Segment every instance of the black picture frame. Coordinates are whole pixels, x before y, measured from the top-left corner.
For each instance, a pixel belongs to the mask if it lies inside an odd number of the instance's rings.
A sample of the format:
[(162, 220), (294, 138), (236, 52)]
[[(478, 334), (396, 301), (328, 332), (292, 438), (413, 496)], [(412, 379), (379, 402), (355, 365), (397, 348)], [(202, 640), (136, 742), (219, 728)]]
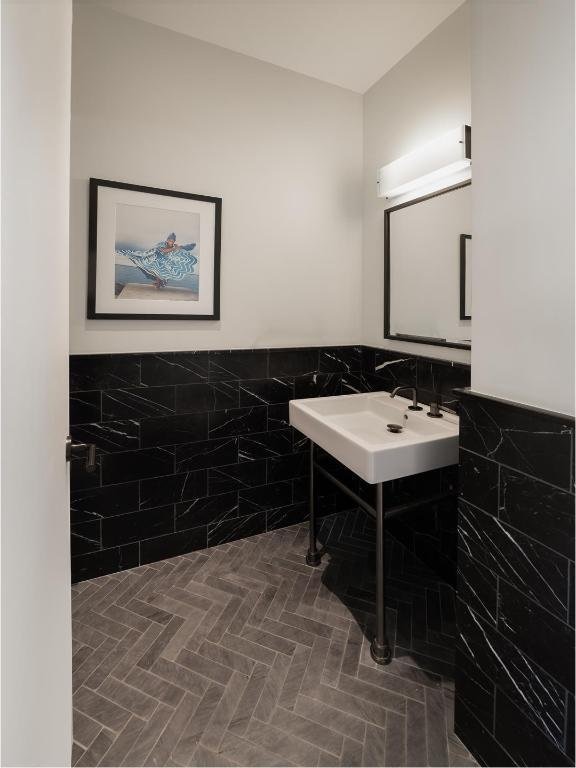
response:
[(399, 341), (405, 341), (443, 347), (462, 349), (471, 349), (471, 343), (450, 342), (444, 339), (408, 334), (392, 334), (390, 330), (391, 320), (390, 314), (391, 310), (391, 296), (390, 273), (391, 256), (390, 241), (391, 214), (402, 209), (471, 185), (471, 179), (458, 183), (386, 209), (384, 213), (384, 338)]
[(467, 250), (466, 246), (467, 240), (471, 240), (472, 236), (468, 234), (461, 234), (460, 237), (460, 320), (471, 320), (471, 314), (466, 314), (466, 275), (467, 267), (466, 262)]
[[(127, 183), (95, 178), (89, 178), (88, 266), (87, 311), (87, 319), (124, 320), (178, 320), (211, 321), (220, 319), (220, 280), (221, 258), (221, 232), (222, 198)], [(100, 187), (113, 188), (151, 194), (182, 198), (210, 203), (215, 206), (214, 215), (213, 291), (213, 312), (208, 314), (123, 313), (97, 312), (96, 307), (96, 285), (98, 249), (97, 239), (98, 223), (98, 191)]]

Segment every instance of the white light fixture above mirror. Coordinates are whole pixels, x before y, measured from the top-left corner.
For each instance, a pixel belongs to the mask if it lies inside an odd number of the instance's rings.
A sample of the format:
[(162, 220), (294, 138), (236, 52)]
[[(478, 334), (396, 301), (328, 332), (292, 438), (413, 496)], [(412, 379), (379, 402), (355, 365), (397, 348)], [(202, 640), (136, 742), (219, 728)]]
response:
[(424, 194), (446, 187), (471, 177), (471, 126), (461, 126), (424, 145), (418, 149), (380, 168), (378, 172), (378, 197), (388, 199), (411, 196), (416, 192)]

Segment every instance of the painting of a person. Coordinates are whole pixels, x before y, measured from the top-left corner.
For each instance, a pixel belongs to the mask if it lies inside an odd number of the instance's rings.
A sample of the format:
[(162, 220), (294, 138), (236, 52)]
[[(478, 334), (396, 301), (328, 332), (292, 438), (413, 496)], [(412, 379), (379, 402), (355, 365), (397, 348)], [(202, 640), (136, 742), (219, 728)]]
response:
[(167, 235), (165, 240), (159, 242), (154, 246), (146, 250), (134, 249), (118, 249), (117, 252), (127, 257), (159, 290), (165, 287), (168, 281), (179, 281), (193, 273), (198, 260), (192, 252), (196, 247), (196, 243), (181, 245), (177, 243), (176, 234), (172, 232)]

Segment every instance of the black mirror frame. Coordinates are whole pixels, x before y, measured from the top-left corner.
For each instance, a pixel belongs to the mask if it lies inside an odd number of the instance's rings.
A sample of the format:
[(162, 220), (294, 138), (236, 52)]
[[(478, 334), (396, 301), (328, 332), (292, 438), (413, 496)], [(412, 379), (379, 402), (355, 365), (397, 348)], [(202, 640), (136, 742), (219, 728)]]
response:
[(472, 319), (470, 314), (466, 314), (466, 241), (472, 239), (472, 236), (467, 234), (461, 234), (460, 237), (460, 320), (470, 320)]
[(390, 278), (390, 263), (391, 258), (390, 245), (390, 214), (404, 208), (453, 191), (471, 185), (471, 179), (442, 189), (386, 209), (384, 213), (384, 338), (399, 341), (405, 341), (444, 347), (471, 350), (471, 344), (445, 341), (441, 339), (408, 334), (390, 334), (391, 293)]

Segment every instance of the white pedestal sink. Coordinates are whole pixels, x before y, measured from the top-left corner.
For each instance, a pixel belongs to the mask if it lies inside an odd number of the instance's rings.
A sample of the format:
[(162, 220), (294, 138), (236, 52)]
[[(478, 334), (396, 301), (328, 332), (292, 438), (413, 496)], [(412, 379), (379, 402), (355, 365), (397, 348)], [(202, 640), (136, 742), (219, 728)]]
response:
[[(363, 479), (369, 483), (379, 483), (458, 463), (459, 420), (456, 415), (444, 413), (442, 418), (430, 418), (427, 414), (428, 408), (418, 411), (408, 410), (412, 402), (401, 397), (391, 398), (386, 391), (321, 398), (296, 400), (290, 402), (290, 424)], [(389, 431), (388, 424), (395, 424), (403, 427), (399, 434)]]
[[(377, 663), (386, 664), (391, 661), (391, 649), (386, 635), (384, 565), (384, 524), (386, 512), (383, 499), (383, 482), (458, 463), (459, 420), (456, 415), (445, 413), (439, 418), (428, 417), (428, 408), (412, 410), (410, 401), (400, 397), (391, 398), (387, 392), (371, 393), (290, 401), (290, 424), (310, 439), (310, 539), (306, 561), (311, 566), (320, 565), (321, 553), (317, 548), (315, 525), (315, 470), (320, 472), (350, 496), (356, 504), (376, 517), (376, 630), (371, 646), (371, 656)], [(374, 507), (315, 463), (315, 444), (319, 446), (364, 480), (376, 486)], [(425, 499), (421, 503), (430, 503), (434, 499)]]

